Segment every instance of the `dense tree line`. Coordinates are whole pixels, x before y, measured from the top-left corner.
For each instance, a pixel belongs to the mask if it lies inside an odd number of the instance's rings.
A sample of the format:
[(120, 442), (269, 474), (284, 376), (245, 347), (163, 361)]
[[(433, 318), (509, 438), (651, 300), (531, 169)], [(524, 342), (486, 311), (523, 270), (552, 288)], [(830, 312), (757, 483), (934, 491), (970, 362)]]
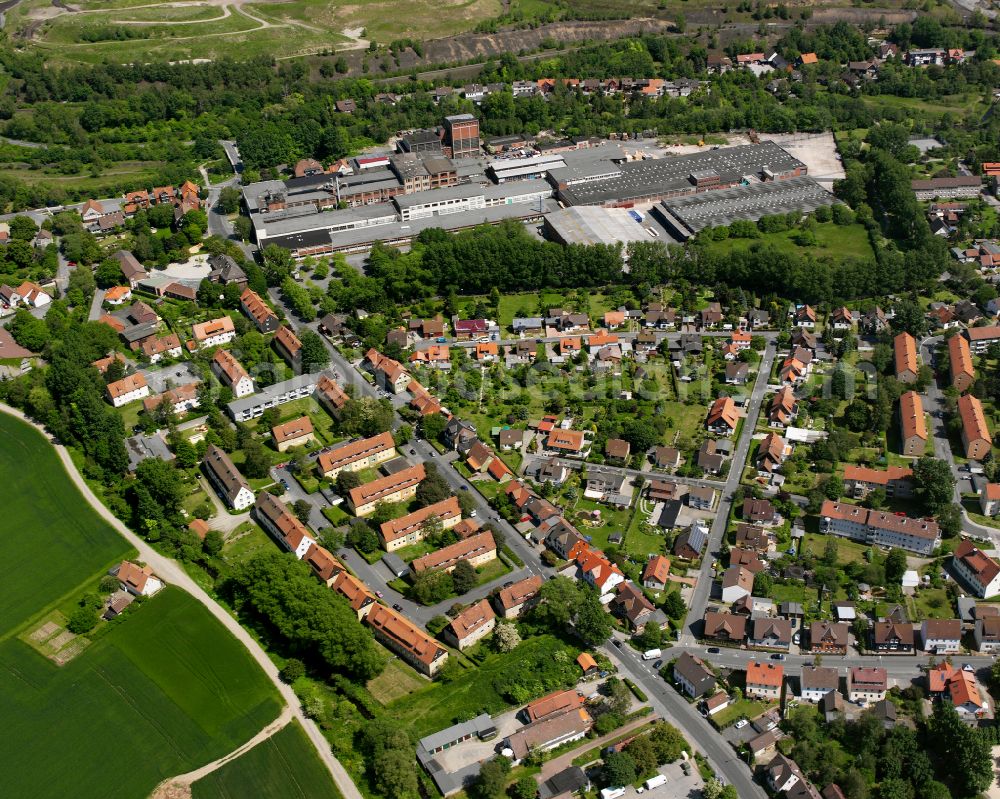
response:
[(362, 680), (370, 679), (382, 671), (384, 663), (369, 632), (361, 626), (352, 610), (343, 598), (317, 581), (306, 564), (277, 551), (270, 551), (258, 555), (238, 566), (222, 587), (238, 609), (263, 625), (288, 648), (289, 653), (316, 667)]

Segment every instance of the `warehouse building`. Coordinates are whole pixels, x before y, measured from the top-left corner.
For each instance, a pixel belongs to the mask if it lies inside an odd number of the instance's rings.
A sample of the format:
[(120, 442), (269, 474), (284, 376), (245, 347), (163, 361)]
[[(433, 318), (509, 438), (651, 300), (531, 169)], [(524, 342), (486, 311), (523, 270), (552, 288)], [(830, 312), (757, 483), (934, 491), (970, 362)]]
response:
[(463, 184), (397, 196), (391, 202), (346, 209), (281, 215), (262, 213), (250, 215), (258, 245), (276, 244), (291, 251), (296, 258), (369, 249), (375, 241), (396, 245), (409, 243), (423, 228), (436, 227), (457, 231), (483, 224), (496, 224), (507, 219), (533, 220), (558, 207), (552, 199), (552, 188), (545, 180), (524, 180), (502, 185)]
[(834, 204), (836, 198), (810, 177), (802, 176), (774, 182), (753, 182), (748, 185), (691, 195), (661, 202), (652, 208), (652, 213), (676, 240), (685, 241), (707, 227), (727, 225), (737, 220), (757, 221), (763, 216), (794, 211), (807, 213), (821, 206)]
[(559, 210), (547, 215), (545, 221), (545, 233), (547, 238), (565, 245), (574, 244), (602, 244), (611, 245), (636, 241), (649, 241), (653, 239), (639, 221), (632, 216), (628, 210), (619, 208), (606, 208), (599, 206), (576, 206)]
[(613, 177), (571, 184), (559, 189), (557, 197), (566, 205), (600, 205), (612, 207), (630, 207), (636, 203), (653, 202), (748, 184), (754, 181), (771, 182), (807, 175), (806, 165), (772, 142), (713, 150), (660, 159), (651, 159), (622, 163)]

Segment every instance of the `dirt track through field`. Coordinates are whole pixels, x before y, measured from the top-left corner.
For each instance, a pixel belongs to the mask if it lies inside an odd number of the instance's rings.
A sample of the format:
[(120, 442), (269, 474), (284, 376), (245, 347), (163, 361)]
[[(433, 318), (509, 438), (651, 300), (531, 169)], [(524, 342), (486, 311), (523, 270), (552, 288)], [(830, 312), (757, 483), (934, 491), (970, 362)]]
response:
[(293, 708), (286, 706), (282, 713), (275, 721), (268, 725), (252, 738), (229, 753), (193, 771), (169, 779), (160, 784), (151, 795), (149, 799), (177, 799), (191, 795), (191, 785), (244, 754), (286, 727), (294, 717)]

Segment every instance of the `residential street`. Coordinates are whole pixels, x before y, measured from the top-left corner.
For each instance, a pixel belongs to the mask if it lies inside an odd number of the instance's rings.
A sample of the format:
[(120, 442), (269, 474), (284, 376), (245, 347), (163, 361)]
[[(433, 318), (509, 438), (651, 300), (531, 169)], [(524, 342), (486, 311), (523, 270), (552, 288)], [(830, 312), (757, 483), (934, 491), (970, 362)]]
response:
[(694, 643), (697, 637), (696, 632), (700, 627), (712, 588), (711, 565), (718, 553), (727, 527), (732, 507), (732, 497), (741, 480), (771, 371), (776, 355), (776, 347), (768, 345), (760, 362), (739, 440), (734, 451), (728, 475), (718, 504), (716, 516), (711, 527), (707, 546), (702, 565), (702, 572), (689, 600), (689, 611), (679, 638), (682, 643)]
[[(737, 755), (729, 744), (698, 711), (696, 707), (663, 680), (653, 669), (652, 662), (641, 661), (641, 654), (632, 649), (627, 643), (620, 647), (608, 646), (601, 647), (605, 654), (618, 666), (620, 673), (639, 685), (647, 695), (654, 710), (665, 720), (682, 730), (685, 735), (706, 758), (718, 777), (736, 787), (740, 799), (766, 799), (767, 795), (761, 787), (753, 782), (751, 770)], [(665, 662), (672, 657), (666, 650), (663, 655)], [(680, 655), (679, 651), (672, 656)]]

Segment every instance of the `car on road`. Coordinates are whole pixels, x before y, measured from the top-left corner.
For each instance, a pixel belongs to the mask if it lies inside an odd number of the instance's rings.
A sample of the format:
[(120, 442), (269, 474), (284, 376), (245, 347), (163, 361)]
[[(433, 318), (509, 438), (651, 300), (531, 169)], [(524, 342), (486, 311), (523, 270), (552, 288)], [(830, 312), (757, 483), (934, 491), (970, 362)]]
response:
[(720, 652), (720, 648), (718, 647), (710, 647), (706, 650), (708, 654), (719, 654)]
[(286, 479), (281, 479), (280, 482), (286, 491), (289, 489), (289, 484)]
[(737, 729), (741, 729), (745, 727), (749, 724), (748, 720), (744, 718), (736, 722), (735, 727)]
[(622, 644), (619, 640), (616, 639), (612, 641), (613, 645), (618, 648), (621, 648)]
[(658, 659), (653, 665), (654, 669), (659, 670), (662, 666), (663, 663), (662, 659)]
[(409, 454), (414, 455), (416, 454), (414, 448), (410, 448), (409, 453)]
[(770, 659), (778, 661), (785, 661), (785, 655), (781, 653), (775, 653), (770, 656)]
[(397, 603), (393, 604), (393, 609), (397, 611), (402, 612), (403, 611), (403, 607), (400, 603)]
[(383, 598), (383, 593), (380, 591), (376, 590), (375, 593), (378, 598)]
[(466, 485), (462, 485), (461, 484), (460, 489), (464, 491), (468, 491), (468, 487)]
[(503, 588), (507, 588), (511, 587), (514, 583), (513, 581), (507, 581), (503, 584)]

